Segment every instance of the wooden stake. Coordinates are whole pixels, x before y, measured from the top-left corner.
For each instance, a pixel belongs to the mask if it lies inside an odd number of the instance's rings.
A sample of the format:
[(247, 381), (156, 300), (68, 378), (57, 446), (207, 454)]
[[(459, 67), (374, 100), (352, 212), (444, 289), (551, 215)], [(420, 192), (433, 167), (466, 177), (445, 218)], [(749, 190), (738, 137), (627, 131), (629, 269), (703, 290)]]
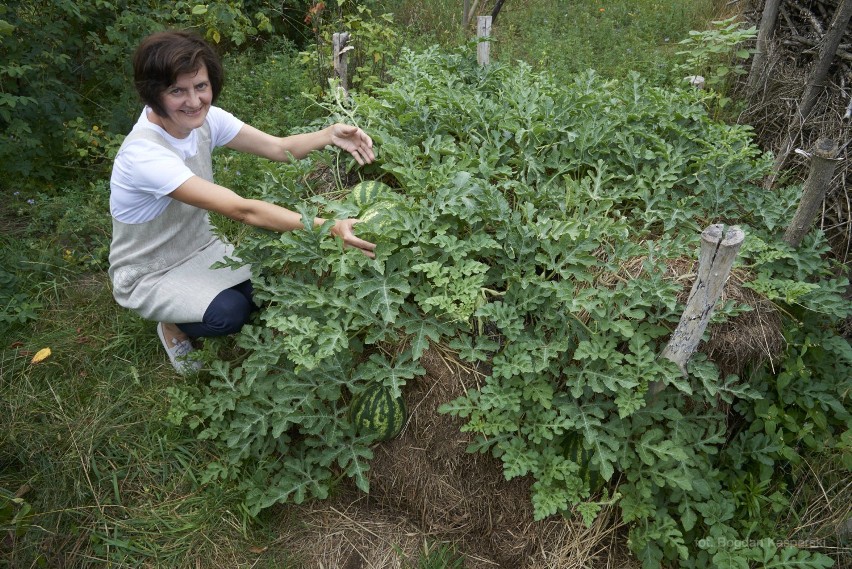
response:
[[(728, 278), (733, 264), (744, 238), (744, 232), (737, 226), (729, 227), (726, 233), (722, 224), (709, 225), (702, 233), (698, 271), (679, 323), (660, 356), (676, 363), (685, 377), (687, 363), (699, 344)], [(664, 385), (660, 382), (653, 382), (649, 387), (649, 394), (654, 395), (663, 389)]]
[(803, 238), (811, 228), (820, 210), (825, 196), (835, 172), (837, 162), (838, 144), (833, 140), (825, 138), (819, 138), (811, 154), (812, 161), (809, 175), (804, 185), (802, 198), (793, 219), (785, 232), (784, 241), (795, 248), (799, 246)]
[(463, 29), (467, 30), (473, 13), (477, 8), (479, 0), (473, 0), (473, 3), (469, 0), (464, 0), (463, 13)]
[[(480, 41), (477, 46), (477, 57), (479, 65), (484, 66), (490, 64), (490, 41)], [(491, 34), (492, 16), (478, 16), (477, 35), (480, 38), (488, 38)]]
[(748, 79), (748, 92), (752, 93), (757, 90), (758, 83), (764, 78), (764, 69), (765, 61), (769, 48), (769, 41), (774, 33), (778, 15), (781, 0), (766, 0), (761, 19), (757, 40), (756, 47)]
[(349, 32), (333, 33), (333, 62), (335, 75), (340, 79), (340, 84), (346, 96), (348, 96), (348, 73), (347, 52), (354, 48), (351, 46), (347, 46), (350, 36)]

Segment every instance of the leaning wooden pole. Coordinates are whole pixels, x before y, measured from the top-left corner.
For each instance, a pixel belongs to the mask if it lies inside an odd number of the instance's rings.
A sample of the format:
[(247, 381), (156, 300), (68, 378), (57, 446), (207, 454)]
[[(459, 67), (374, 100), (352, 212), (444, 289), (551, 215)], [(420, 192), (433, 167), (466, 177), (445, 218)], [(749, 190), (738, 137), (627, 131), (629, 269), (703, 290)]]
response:
[[(826, 83), (829, 71), (837, 53), (842, 38), (852, 19), (852, 0), (841, 0), (827, 32), (822, 39), (822, 44), (817, 61), (809, 74), (803, 94), (798, 106), (798, 111), (793, 121), (802, 126), (811, 113)], [(791, 134), (776, 157), (769, 182), (770, 187), (779, 174), (787, 158), (795, 145), (795, 135)], [(794, 133), (797, 129), (791, 129)]]
[[(726, 228), (720, 224), (709, 225), (702, 233), (697, 275), (688, 297), (685, 308), (679, 323), (660, 356), (675, 362), (683, 374), (687, 376), (687, 364), (692, 355), (697, 349), (730, 273), (734, 262), (744, 238), (744, 233), (737, 225)], [(649, 388), (649, 392), (652, 396), (662, 390), (664, 386), (661, 382), (654, 382)]]
[(763, 10), (756, 42), (756, 47), (752, 62), (748, 79), (747, 89), (749, 93), (755, 92), (759, 84), (763, 82), (765, 75), (765, 62), (769, 49), (770, 39), (774, 33), (778, 16), (781, 0), (766, 0)]
[(828, 30), (822, 40), (822, 44), (816, 64), (812, 70), (806, 83), (806, 87), (799, 106), (799, 113), (803, 122), (807, 119), (825, 85), (830, 68), (835, 58), (841, 41), (852, 19), (852, 0), (841, 0)]
[(822, 204), (835, 172), (837, 164), (838, 144), (833, 140), (820, 137), (811, 153), (811, 165), (809, 175), (804, 185), (802, 197), (793, 219), (785, 232), (784, 241), (796, 249), (802, 240), (812, 227), (815, 220), (821, 210)]
[(471, 20), (472, 14), (476, 11), (479, 0), (473, 0), (473, 3), (469, 0), (464, 1), (463, 9), (462, 24), (464, 30), (467, 30)]
[(505, 0), (497, 0), (496, 4), (492, 11), (491, 15), (492, 19), (492, 24), (496, 23), (497, 17), (505, 2)]

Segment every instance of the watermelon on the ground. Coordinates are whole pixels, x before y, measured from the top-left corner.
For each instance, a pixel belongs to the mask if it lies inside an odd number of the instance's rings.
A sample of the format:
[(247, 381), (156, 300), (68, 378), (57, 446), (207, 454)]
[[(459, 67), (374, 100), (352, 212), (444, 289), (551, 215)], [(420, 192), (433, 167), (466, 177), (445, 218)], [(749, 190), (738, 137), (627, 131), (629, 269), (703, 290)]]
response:
[(580, 466), (578, 475), (587, 485), (591, 494), (595, 494), (604, 486), (604, 481), (597, 468), (592, 467), (591, 462), (593, 452), (583, 447), (582, 436), (578, 433), (571, 433), (566, 438), (563, 444), (563, 448), (565, 452), (565, 456)]
[(368, 180), (359, 183), (354, 186), (350, 193), (354, 204), (361, 210), (382, 199), (387, 199), (393, 194), (393, 190), (388, 185), (376, 180)]
[(407, 418), (407, 409), (403, 396), (394, 397), (391, 388), (376, 382), (354, 396), (349, 407), (349, 417), (357, 433), (361, 435), (375, 435), (378, 440), (383, 441), (391, 439), (397, 436), (401, 430)]

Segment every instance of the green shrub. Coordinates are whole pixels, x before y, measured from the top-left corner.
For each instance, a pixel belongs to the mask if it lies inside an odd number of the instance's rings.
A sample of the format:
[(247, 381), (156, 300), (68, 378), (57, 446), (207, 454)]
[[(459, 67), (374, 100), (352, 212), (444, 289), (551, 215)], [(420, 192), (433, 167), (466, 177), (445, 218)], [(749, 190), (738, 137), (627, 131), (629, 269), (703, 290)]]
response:
[(386, 82), (388, 72), (398, 52), (402, 39), (395, 24), (392, 13), (375, 16), (369, 6), (372, 2), (339, 1), (337, 14), (325, 15), (325, 11), (318, 11), (313, 17), (311, 25), (314, 36), (314, 42), (310, 49), (301, 52), (301, 61), (306, 67), (315, 69), (316, 83), (322, 92), (330, 80), (335, 79), (333, 57), (333, 34), (347, 31), (350, 35), (347, 46), (353, 48), (346, 53), (347, 67), (347, 82), (350, 87), (365, 92)]
[(737, 21), (737, 16), (711, 23), (712, 28), (704, 31), (690, 31), (688, 37), (678, 43), (688, 49), (675, 53), (682, 60), (674, 68), (675, 80), (684, 80), (690, 77), (702, 77), (704, 82), (702, 86), (708, 90), (711, 109), (716, 114), (726, 111), (728, 106), (733, 103), (731, 92), (738, 76), (746, 75), (745, 61), (751, 56), (751, 51), (742, 46), (757, 37), (757, 30), (754, 26), (748, 27), (742, 22)]
[[(82, 2), (73, 0), (49, 2), (24, 0), (0, 7), (0, 158), (6, 172), (39, 184), (73, 174), (77, 169), (103, 165), (111, 156), (94, 150), (89, 139), (96, 127), (114, 147), (117, 136), (128, 132), (139, 112), (129, 63), (133, 50), (144, 35), (166, 28), (194, 28), (224, 49), (245, 44), (248, 39), (273, 31), (269, 20), (274, 17), (274, 7), (266, 6), (250, 14), (245, 13), (242, 0), (231, 0), (202, 4), (186, 0), (172, 3), (115, 1)], [(11, 177), (0, 183), (6, 188), (13, 182)]]

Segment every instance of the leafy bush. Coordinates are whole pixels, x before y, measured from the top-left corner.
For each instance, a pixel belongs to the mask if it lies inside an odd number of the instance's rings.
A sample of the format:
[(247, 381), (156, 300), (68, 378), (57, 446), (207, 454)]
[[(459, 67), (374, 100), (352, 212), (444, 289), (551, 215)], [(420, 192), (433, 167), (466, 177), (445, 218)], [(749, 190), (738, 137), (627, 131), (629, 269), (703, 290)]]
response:
[(346, 54), (348, 70), (347, 82), (350, 86), (362, 92), (386, 82), (388, 71), (399, 50), (400, 36), (394, 23), (392, 14), (384, 14), (375, 17), (369, 6), (372, 2), (357, 2), (350, 0), (338, 0), (338, 10), (327, 15), (323, 2), (316, 3), (310, 15), (310, 23), (314, 36), (314, 45), (301, 53), (302, 64), (314, 67), (318, 86), (325, 86), (334, 76), (333, 49), (333, 34), (340, 32), (349, 32), (350, 36), (347, 46), (353, 48)]
[(713, 28), (703, 31), (690, 31), (688, 37), (679, 43), (688, 49), (675, 54), (683, 58), (682, 62), (675, 66), (675, 73), (688, 78), (701, 76), (709, 92), (712, 106), (716, 112), (724, 110), (732, 101), (729, 96), (737, 77), (748, 73), (744, 64), (751, 54), (750, 50), (743, 48), (743, 44), (756, 38), (757, 30), (754, 26), (746, 28), (745, 23), (736, 21), (736, 16), (727, 19), (711, 22)]
[(6, 172), (42, 181), (55, 179), (69, 168), (85, 168), (102, 163), (110, 156), (93, 150), (88, 137), (95, 132), (109, 144), (116, 144), (114, 136), (128, 132), (137, 115), (137, 104), (130, 66), (131, 54), (143, 36), (165, 28), (193, 28), (223, 47), (244, 44), (248, 38), (270, 31), (274, 8), (261, 6), (251, 14), (245, 13), (242, 0), (231, 0), (201, 4), (188, 0), (166, 3), (156, 1), (130, 2), (126, 0), (86, 2), (67, 0), (46, 2), (24, 0), (0, 7), (0, 158)]
[[(752, 142), (750, 128), (714, 123), (696, 92), (656, 88), (634, 73), (623, 81), (604, 81), (591, 72), (575, 76), (572, 83), (557, 82), (525, 65), (478, 67), (467, 57), (433, 51), (403, 53), (394, 81), (371, 96), (325, 102), (334, 120), (356, 120), (376, 139), (380, 164), (362, 171), (395, 187), (400, 205), (388, 211), (392, 227), (380, 237), (375, 261), (339, 247), (325, 226), (278, 236), (260, 231), (243, 236), (236, 254), (254, 267), (256, 296), (265, 305), (258, 322), (238, 335), (239, 359), (213, 362), (210, 385), (173, 390), (173, 418), (199, 429), (199, 437), (219, 441), (224, 453), (207, 469), (206, 480), (240, 480), (253, 514), (277, 503), (327, 497), (338, 477), (349, 476), (366, 492), (372, 440), (354, 435), (346, 417), (347, 401), (374, 380), (401, 391), (408, 380), (425, 372), (418, 361), (431, 344), (441, 344), (488, 373), (480, 389), (443, 406), (442, 411), (467, 420), (464, 430), (478, 434), (471, 452), (490, 452), (503, 461), (505, 477), (532, 476), (532, 501), (537, 518), (577, 511), (589, 522), (604, 503), (617, 501), (630, 528), (630, 546), (647, 568), (675, 562), (684, 567), (746, 567), (751, 560), (773, 566), (826, 567), (830, 559), (776, 544), (770, 513), (784, 506), (783, 477), (773, 465), (798, 459), (801, 444), (844, 448), (840, 434), (852, 425), (846, 411), (851, 365), (848, 346), (831, 333), (830, 323), (848, 314), (818, 246), (785, 251), (753, 204), (764, 191), (752, 184), (771, 164)], [(658, 354), (679, 318), (682, 283), (672, 277), (671, 265), (695, 258), (701, 229), (713, 222), (749, 222), (747, 240), (765, 244), (745, 257), (765, 283), (805, 280), (809, 286), (794, 295), (798, 308), (809, 315), (819, 305), (821, 318), (791, 337), (788, 358), (773, 372), (758, 370), (753, 378), (721, 377), (714, 364), (697, 354), (686, 377)], [(291, 176), (270, 173), (259, 190), (266, 199), (301, 209), (303, 216), (355, 214), (354, 205), (306, 184), (308, 163), (289, 165)], [(609, 483), (602, 496), (593, 495), (565, 447), (576, 437), (594, 456), (589, 467)], [(769, 502), (740, 490), (745, 482), (771, 493)], [(804, 355), (818, 345), (825, 364), (811, 365)], [(656, 399), (646, 397), (650, 382), (668, 386)]]

